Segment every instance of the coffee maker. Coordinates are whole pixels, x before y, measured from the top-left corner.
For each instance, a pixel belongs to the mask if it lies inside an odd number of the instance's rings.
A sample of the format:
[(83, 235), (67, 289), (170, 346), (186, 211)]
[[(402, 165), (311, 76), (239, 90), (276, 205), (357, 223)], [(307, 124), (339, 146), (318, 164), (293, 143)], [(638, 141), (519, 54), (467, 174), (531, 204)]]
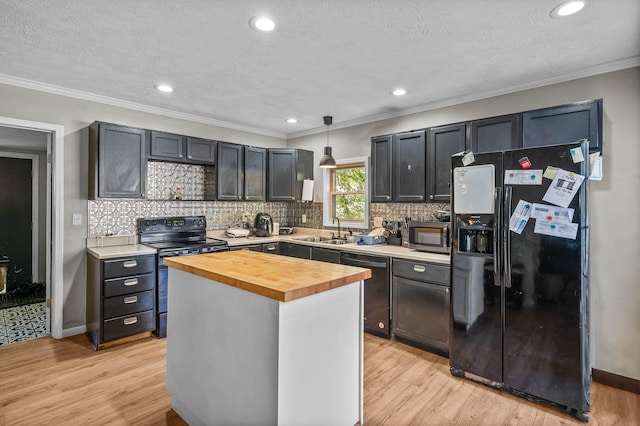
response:
[(260, 237), (267, 237), (272, 235), (273, 231), (273, 221), (271, 215), (267, 213), (258, 213), (254, 220), (254, 228), (255, 236)]

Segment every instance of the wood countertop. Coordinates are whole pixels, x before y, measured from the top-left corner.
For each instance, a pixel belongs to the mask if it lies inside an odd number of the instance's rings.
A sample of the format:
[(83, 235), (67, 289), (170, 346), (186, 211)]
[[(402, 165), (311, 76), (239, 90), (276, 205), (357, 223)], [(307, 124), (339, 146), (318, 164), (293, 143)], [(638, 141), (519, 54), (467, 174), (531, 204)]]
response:
[(164, 264), (171, 267), (283, 302), (294, 300), (370, 278), (372, 273), (369, 269), (301, 259), (251, 251), (242, 250), (238, 251), (221, 252), (195, 255), (163, 258)]

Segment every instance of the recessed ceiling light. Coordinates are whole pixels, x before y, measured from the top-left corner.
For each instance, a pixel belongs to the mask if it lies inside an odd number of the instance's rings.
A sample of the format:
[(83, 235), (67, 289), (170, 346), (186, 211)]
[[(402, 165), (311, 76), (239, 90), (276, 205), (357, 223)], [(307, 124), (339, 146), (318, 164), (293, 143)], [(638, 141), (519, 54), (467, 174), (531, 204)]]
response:
[(285, 121), (290, 124), (294, 124), (297, 123), (297, 119), (295, 118), (287, 118)]
[(586, 2), (582, 0), (573, 0), (564, 2), (557, 6), (549, 13), (552, 18), (558, 18), (568, 16), (576, 13), (582, 10), (586, 6)]
[(399, 88), (392, 91), (391, 94), (395, 96), (401, 96), (406, 94), (406, 90), (401, 88)]
[(174, 91), (173, 87), (170, 86), (166, 84), (158, 84), (160, 85), (155, 85), (154, 88), (159, 91), (167, 93), (170, 93)]
[(255, 29), (260, 31), (267, 32), (271, 31), (275, 29), (275, 25), (274, 21), (267, 17), (252, 17), (249, 22), (251, 27)]

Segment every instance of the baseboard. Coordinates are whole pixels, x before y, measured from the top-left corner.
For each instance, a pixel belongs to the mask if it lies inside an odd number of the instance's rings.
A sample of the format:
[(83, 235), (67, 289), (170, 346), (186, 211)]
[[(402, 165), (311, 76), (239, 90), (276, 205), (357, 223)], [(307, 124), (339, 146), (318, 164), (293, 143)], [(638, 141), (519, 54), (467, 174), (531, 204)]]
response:
[(600, 370), (596, 369), (592, 369), (592, 380), (602, 384), (617, 388), (635, 393), (640, 395), (640, 380), (635, 379)]
[(81, 326), (63, 329), (62, 334), (62, 338), (64, 338), (68, 337), (85, 333), (86, 329), (85, 325)]

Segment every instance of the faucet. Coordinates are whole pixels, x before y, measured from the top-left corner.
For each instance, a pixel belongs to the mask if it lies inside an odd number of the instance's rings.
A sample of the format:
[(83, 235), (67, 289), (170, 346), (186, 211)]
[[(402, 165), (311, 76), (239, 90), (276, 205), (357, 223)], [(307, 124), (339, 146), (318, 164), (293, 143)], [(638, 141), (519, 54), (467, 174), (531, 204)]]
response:
[(335, 224), (336, 219), (338, 222), (338, 233), (337, 238), (340, 239), (342, 238), (340, 234), (341, 232), (340, 223), (340, 219), (336, 216), (334, 216), (332, 224), (333, 223)]

